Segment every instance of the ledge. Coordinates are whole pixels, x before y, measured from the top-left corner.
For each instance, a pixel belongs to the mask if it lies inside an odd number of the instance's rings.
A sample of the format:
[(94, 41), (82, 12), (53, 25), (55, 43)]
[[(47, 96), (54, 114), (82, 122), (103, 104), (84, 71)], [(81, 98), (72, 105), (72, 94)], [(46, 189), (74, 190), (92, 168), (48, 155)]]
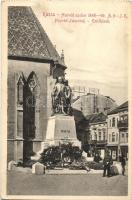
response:
[(15, 138), (11, 139), (7, 139), (7, 141), (24, 141), (24, 139), (22, 138)]

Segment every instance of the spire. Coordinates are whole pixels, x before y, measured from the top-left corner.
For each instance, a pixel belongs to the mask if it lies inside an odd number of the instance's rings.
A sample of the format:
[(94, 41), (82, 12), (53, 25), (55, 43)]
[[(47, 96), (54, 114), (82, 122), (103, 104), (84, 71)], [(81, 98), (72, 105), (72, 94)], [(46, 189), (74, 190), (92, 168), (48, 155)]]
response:
[(61, 59), (63, 63), (65, 62), (64, 59), (64, 50), (62, 50), (61, 55)]

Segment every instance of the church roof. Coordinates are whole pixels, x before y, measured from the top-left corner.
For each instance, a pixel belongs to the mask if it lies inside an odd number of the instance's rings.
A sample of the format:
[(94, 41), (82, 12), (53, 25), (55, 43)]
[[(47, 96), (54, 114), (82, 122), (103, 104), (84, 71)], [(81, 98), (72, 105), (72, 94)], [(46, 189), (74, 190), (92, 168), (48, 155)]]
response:
[(13, 6), (9, 6), (8, 11), (8, 54), (9, 58), (12, 57), (26, 58), (47, 60), (55, 62), (60, 65), (66, 67), (64, 62), (60, 57), (54, 46), (35, 15), (32, 10), (31, 7)]

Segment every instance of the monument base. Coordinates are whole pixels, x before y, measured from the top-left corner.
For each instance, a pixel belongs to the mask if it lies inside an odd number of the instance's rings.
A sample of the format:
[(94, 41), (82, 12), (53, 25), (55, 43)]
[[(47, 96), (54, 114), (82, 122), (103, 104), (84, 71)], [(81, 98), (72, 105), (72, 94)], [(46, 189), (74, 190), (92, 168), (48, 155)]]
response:
[(68, 139), (54, 140), (46, 140), (40, 144), (42, 145), (41, 148), (42, 150), (45, 149), (50, 146), (57, 146), (58, 145), (71, 143), (73, 146), (79, 146), (77, 147), (81, 148), (81, 142), (76, 139), (72, 139), (68, 138)]
[(72, 143), (73, 146), (79, 146), (77, 147), (81, 148), (81, 142), (77, 139), (75, 123), (74, 116), (69, 116), (65, 115), (59, 114), (51, 117), (49, 117), (48, 122), (46, 134), (46, 138), (44, 142), (41, 143), (41, 149), (40, 151), (36, 153), (36, 155), (31, 158), (36, 160), (40, 158), (40, 154), (44, 151), (43, 150), (50, 146), (57, 145)]
[(61, 143), (67, 143), (71, 142), (74, 145), (81, 147), (81, 145), (80, 141), (78, 141), (76, 133), (76, 130), (74, 116), (70, 116), (59, 114), (48, 118), (48, 123), (46, 135), (45, 146), (46, 144), (46, 143), (50, 145), (59, 145)]

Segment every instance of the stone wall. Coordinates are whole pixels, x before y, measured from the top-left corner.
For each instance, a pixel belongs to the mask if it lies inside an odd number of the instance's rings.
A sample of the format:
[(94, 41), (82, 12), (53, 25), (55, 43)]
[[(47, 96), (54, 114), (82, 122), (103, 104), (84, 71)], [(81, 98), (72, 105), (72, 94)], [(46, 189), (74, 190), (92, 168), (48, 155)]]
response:
[[(37, 120), (37, 122), (39, 126), (39, 130), (33, 142), (33, 151), (38, 151), (41, 145), (41, 141), (44, 141), (46, 132), (47, 124), (47, 119), (51, 114), (51, 101), (50, 96), (54, 81), (52, 77), (50, 75), (50, 64), (46, 63), (40, 63), (27, 61), (9, 60), (8, 65), (8, 124), (7, 122), (8, 128), (8, 161), (12, 160), (16, 160), (23, 159), (23, 135), (18, 134), (17, 129), (17, 109), (18, 111), (17, 102), (17, 83), (16, 78), (19, 74), (23, 73), (25, 79), (27, 79), (32, 71), (36, 74), (40, 86), (39, 105), (39, 114)], [(48, 81), (50, 78), (50, 84), (48, 85)], [(48, 91), (47, 92), (47, 88), (48, 86)], [(23, 112), (23, 110), (20, 111)]]

